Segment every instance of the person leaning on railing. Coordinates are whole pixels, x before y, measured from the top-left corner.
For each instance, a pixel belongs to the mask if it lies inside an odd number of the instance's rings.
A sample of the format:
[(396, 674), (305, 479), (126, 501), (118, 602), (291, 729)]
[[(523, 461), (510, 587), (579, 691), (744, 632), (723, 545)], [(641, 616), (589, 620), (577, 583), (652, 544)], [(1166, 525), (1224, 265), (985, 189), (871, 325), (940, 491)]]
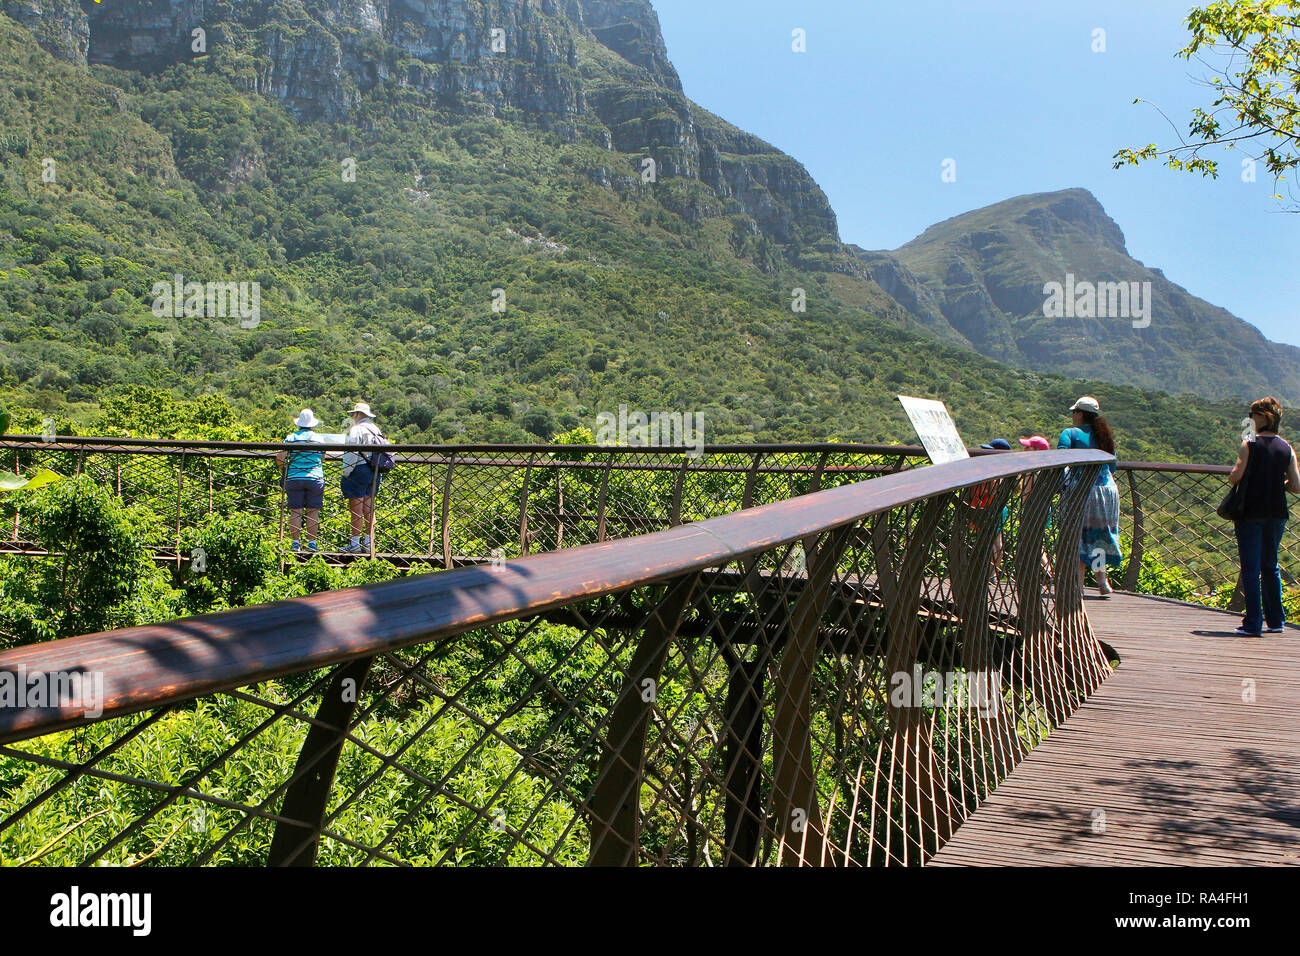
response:
[(1233, 486), (1243, 483), (1244, 511), (1241, 519), (1234, 522), (1241, 569), (1241, 581), (1246, 609), (1242, 624), (1237, 633), (1246, 636), (1260, 636), (1267, 622), (1266, 633), (1283, 633), (1285, 623), (1278, 558), (1278, 551), (1289, 515), (1285, 492), (1300, 494), (1300, 470), (1292, 447), (1277, 434), (1283, 410), (1277, 399), (1269, 397), (1254, 402), (1250, 408), (1250, 418), (1255, 428), (1255, 439), (1242, 441), (1237, 462), (1228, 479)]
[[(344, 553), (362, 553), (370, 550), (375, 522), (375, 499), (382, 477), (377, 471), (371, 456), (351, 451), (344, 454), (341, 493), (348, 503), (350, 513), (351, 537), (350, 544), (342, 549)], [(375, 421), (375, 416), (367, 403), (359, 402), (348, 413), (351, 417), (351, 424), (345, 436), (345, 445), (381, 445), (386, 441)]]
[[(290, 517), (291, 548), (294, 552), (301, 550), (300, 533), (303, 529), (305, 513), (305, 533), (308, 551), (318, 551), (317, 537), (324, 490), (323, 450), (310, 451), (280, 451), (275, 458), (285, 473), (284, 485)], [(323, 439), (312, 430), (320, 424), (311, 409), (304, 409), (295, 421), (296, 431), (285, 438), (285, 443), (319, 445)]]
[[(1087, 569), (1091, 567), (1096, 578), (1099, 596), (1106, 600), (1112, 593), (1107, 574), (1108, 567), (1120, 567), (1123, 557), (1119, 539), (1120, 501), (1114, 462), (1103, 468), (1090, 492), (1085, 509), (1080, 553), (1079, 580), (1082, 589)], [(1116, 447), (1113, 433), (1105, 418), (1101, 416), (1099, 402), (1093, 396), (1083, 396), (1071, 408), (1073, 425), (1062, 432), (1058, 441), (1058, 449), (1096, 449), (1114, 455)]]

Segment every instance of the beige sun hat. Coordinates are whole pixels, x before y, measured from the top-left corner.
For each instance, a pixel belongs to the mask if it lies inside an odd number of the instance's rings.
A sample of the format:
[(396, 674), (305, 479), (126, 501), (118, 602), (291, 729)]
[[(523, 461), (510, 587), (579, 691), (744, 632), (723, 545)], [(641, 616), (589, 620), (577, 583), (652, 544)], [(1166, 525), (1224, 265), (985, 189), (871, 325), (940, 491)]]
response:
[(350, 415), (355, 414), (360, 414), (368, 419), (374, 419), (375, 417), (369, 405), (364, 402), (359, 402), (346, 413)]
[(1069, 411), (1082, 411), (1094, 414), (1100, 414), (1100, 405), (1097, 399), (1091, 396), (1084, 396), (1080, 398), (1070, 407)]

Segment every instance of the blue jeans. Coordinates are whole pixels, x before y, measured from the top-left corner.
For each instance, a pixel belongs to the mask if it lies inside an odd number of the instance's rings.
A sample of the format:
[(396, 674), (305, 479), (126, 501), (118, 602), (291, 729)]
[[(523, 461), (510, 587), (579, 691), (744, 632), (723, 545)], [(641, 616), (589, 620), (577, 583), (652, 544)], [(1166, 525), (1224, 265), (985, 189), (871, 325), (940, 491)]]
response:
[(1245, 630), (1257, 633), (1262, 630), (1265, 618), (1270, 628), (1284, 626), (1284, 613), (1281, 593), (1281, 578), (1277, 562), (1279, 548), (1287, 521), (1283, 520), (1243, 520), (1235, 523), (1237, 541), (1242, 573), (1241, 583), (1244, 593), (1246, 609), (1242, 625)]

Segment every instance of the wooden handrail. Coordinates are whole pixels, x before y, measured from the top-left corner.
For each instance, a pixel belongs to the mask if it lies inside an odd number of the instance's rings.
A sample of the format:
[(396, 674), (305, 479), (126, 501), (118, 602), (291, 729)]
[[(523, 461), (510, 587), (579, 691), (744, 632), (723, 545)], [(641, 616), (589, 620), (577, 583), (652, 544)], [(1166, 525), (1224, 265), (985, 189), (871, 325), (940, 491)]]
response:
[[(467, 568), (154, 625), (59, 640), (0, 653), (0, 670), (28, 673), (98, 673), (104, 680), (103, 720), (283, 676), (440, 639), (750, 557), (921, 500), (989, 481), (1047, 470), (1112, 462), (1112, 456), (1096, 451), (1057, 451), (970, 459), (938, 466), (908, 470), (646, 535), (523, 558), (498, 567)], [(0, 710), (0, 743), (8, 743), (87, 723), (85, 715), (71, 706)]]
[[(695, 450), (682, 447), (657, 447), (545, 444), (482, 444), (393, 444), (385, 447), (399, 455), (434, 455), (433, 463), (443, 463), (454, 454), (459, 464), (475, 465), (474, 455), (483, 455), (483, 464), (527, 466), (529, 456), (539, 456), (533, 467), (600, 467), (603, 462), (575, 460), (574, 455), (601, 456), (663, 457), (680, 456)], [(61, 436), (51, 440), (38, 436), (0, 436), (0, 450), (41, 450), (53, 452), (80, 452), (93, 447), (106, 454), (181, 454), (244, 457), (265, 457), (285, 449), (284, 443), (149, 439)], [(747, 460), (724, 470), (746, 472), (753, 454), (871, 455), (927, 458), (922, 446), (866, 443), (762, 443), (705, 445), (701, 456), (742, 455)], [(1177, 462), (1120, 461), (1116, 462), (1117, 470), (1217, 475), (1229, 475), (1233, 465)], [(372, 451), (374, 446), (332, 444), (321, 447), (328, 452)], [(762, 466), (759, 471), (815, 471), (816, 465), (794, 466), (771, 464)], [(971, 448), (972, 458), (997, 457), (1017, 452)], [(657, 463), (615, 462), (613, 468), (651, 468)], [(826, 472), (850, 468), (871, 466), (826, 466)], [(664, 469), (677, 469), (678, 461), (660, 463)], [(540, 456), (564, 456), (565, 460), (552, 462)], [(519, 458), (502, 458), (509, 455), (524, 455)]]

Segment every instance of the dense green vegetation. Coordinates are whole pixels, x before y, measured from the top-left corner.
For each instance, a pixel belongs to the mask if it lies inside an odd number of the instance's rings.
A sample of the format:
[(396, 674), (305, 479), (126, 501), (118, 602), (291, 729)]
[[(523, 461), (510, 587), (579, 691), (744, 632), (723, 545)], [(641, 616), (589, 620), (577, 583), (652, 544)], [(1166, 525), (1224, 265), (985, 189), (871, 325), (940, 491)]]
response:
[[(532, 440), (593, 423), (598, 412), (630, 408), (703, 411), (709, 441), (765, 439), (904, 440), (912, 436), (893, 396), (900, 392), (941, 397), (971, 439), (1058, 430), (1067, 405), (1084, 390), (1099, 395), (1118, 426), (1126, 457), (1214, 460), (1230, 455), (1238, 409), (1003, 367), (933, 338), (911, 320), (893, 319), (875, 287), (800, 249), (737, 233), (743, 217), (691, 213), (713, 194), (697, 181), (667, 179), (614, 191), (592, 182), (593, 168), (630, 180), (638, 160), (516, 122), (421, 110), (411, 118), (385, 104), (364, 104), (351, 126), (297, 121), (276, 102), (239, 90), (220, 56), (148, 76), (95, 67), (90, 74), (50, 58), (7, 20), (0, 21), (0, 339), (0, 401), (92, 429), (107, 397), (142, 383), (188, 397), (221, 394), (260, 436), (280, 437), (303, 404), (335, 424), (347, 402), (369, 399), (392, 438), (434, 441)], [(179, 273), (194, 281), (257, 281), (262, 321), (154, 316), (152, 286)], [(57, 159), (57, 184), (42, 181), (43, 158)], [(795, 287), (807, 289), (807, 313), (791, 312)], [(342, 161), (357, 159), (356, 182), (344, 181)], [(505, 313), (493, 312), (493, 289), (505, 289)]]

